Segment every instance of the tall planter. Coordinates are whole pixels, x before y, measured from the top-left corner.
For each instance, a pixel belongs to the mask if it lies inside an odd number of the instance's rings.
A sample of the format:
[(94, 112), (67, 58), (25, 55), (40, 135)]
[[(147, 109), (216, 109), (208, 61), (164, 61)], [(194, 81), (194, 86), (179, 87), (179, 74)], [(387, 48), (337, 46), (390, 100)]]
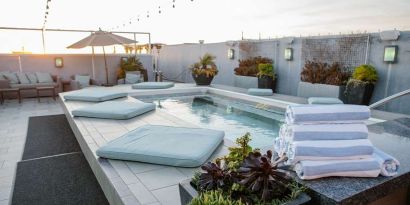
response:
[(374, 89), (374, 84), (372, 83), (360, 82), (362, 83), (353, 83), (349, 84), (346, 86), (345, 97), (345, 103), (350, 104), (365, 105), (369, 105)]
[[(179, 184), (179, 188), (181, 204), (183, 205), (187, 205), (193, 198), (198, 196), (198, 192), (196, 190), (190, 183), (190, 179), (180, 182)], [(301, 193), (297, 198), (284, 204), (285, 205), (300, 205), (307, 204), (311, 199), (307, 194), (303, 193)]]
[(343, 99), (343, 95), (345, 87), (343, 86), (339, 86), (323, 84), (314, 84), (306, 82), (300, 81), (302, 82), (299, 82), (297, 95), (300, 97), (306, 97), (304, 98), (313, 97), (327, 97), (338, 98)]
[(214, 77), (213, 76), (209, 76), (209, 77), (204, 74), (198, 75), (192, 74), (192, 76), (193, 78), (196, 83), (196, 85), (205, 86), (209, 86), (211, 83)]
[(276, 79), (275, 81), (272, 77), (266, 76), (261, 76), (259, 77), (258, 78), (258, 88), (272, 89), (273, 92), (277, 91), (276, 90)]
[(249, 89), (247, 88), (257, 88), (258, 86), (258, 78), (253, 76), (248, 76), (234, 75), (234, 86), (237, 87)]

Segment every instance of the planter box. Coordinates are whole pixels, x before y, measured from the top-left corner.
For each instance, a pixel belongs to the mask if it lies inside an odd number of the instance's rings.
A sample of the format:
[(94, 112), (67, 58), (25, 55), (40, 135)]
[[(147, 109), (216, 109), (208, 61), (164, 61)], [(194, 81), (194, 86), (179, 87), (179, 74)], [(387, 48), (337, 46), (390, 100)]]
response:
[(299, 82), (297, 96), (302, 97), (308, 98), (309, 97), (327, 97), (338, 98), (343, 100), (343, 96), (342, 96), (344, 92), (345, 86), (339, 86), (323, 84), (314, 84), (306, 82)]
[(347, 104), (367, 105), (369, 105), (374, 89), (374, 84), (370, 83), (359, 83), (361, 84), (353, 85), (348, 85), (346, 89), (345, 98), (344, 102)]
[(268, 89), (272, 89), (273, 93), (277, 92), (276, 91), (276, 77), (274, 81), (271, 77), (266, 77), (266, 76), (264, 77), (258, 77), (258, 88)]
[(234, 85), (235, 87), (246, 88), (246, 89), (251, 88), (258, 88), (258, 79), (257, 77), (247, 76), (234, 75)]
[(203, 74), (199, 75), (192, 74), (192, 76), (194, 80), (196, 83), (196, 85), (203, 86), (209, 86), (211, 83), (214, 77), (213, 76), (211, 77), (207, 77), (207, 76)]
[[(192, 180), (188, 179), (179, 183), (179, 188), (181, 203), (183, 205), (187, 205), (194, 197), (198, 196), (198, 192), (191, 186), (190, 181)], [(286, 203), (283, 205), (300, 205), (307, 204), (311, 199), (307, 194), (303, 193), (302, 193), (294, 200)]]

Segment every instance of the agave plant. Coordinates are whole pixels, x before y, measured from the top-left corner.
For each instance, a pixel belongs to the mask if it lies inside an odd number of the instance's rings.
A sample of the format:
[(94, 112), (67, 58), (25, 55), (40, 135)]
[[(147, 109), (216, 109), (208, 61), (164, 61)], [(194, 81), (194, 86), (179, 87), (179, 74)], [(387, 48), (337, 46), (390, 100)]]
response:
[(290, 177), (288, 174), (287, 170), (283, 169), (279, 166), (280, 162), (285, 161), (287, 158), (279, 158), (272, 162), (272, 151), (269, 150), (264, 156), (259, 152), (252, 152), (245, 158), (243, 163), (237, 171), (240, 179), (239, 184), (244, 186), (253, 193), (258, 195), (262, 201), (266, 202), (270, 202), (274, 198), (286, 195), (289, 190), (288, 184), (289, 184)]
[(218, 188), (224, 189), (228, 186), (225, 186), (228, 181), (229, 184), (230, 173), (226, 170), (221, 168), (218, 164), (212, 162), (208, 162), (200, 167), (205, 172), (200, 175), (199, 178), (199, 183), (198, 183), (200, 192), (201, 191), (208, 190), (214, 190)]
[(193, 64), (190, 68), (193, 74), (198, 75), (205, 75), (208, 77), (212, 77), (216, 75), (217, 75), (218, 72), (217, 67), (214, 61), (216, 57), (208, 53), (207, 53), (202, 57), (200, 57), (199, 62)]

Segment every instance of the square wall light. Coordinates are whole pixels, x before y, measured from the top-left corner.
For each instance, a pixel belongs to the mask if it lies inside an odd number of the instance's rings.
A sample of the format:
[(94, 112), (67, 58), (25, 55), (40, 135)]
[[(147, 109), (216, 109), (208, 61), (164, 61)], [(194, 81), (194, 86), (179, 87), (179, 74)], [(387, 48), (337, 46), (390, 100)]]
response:
[(385, 46), (384, 53), (384, 62), (389, 63), (396, 63), (397, 60), (398, 46)]
[(290, 61), (294, 60), (293, 59), (293, 49), (291, 48), (285, 48), (284, 52), (284, 56), (285, 60)]
[(228, 54), (227, 52), (228, 59), (234, 59), (235, 57), (235, 50), (233, 49), (228, 49)]
[(55, 65), (55, 67), (58, 68), (63, 68), (63, 63), (64, 65), (63, 60), (63, 58), (61, 57), (57, 57), (54, 59)]

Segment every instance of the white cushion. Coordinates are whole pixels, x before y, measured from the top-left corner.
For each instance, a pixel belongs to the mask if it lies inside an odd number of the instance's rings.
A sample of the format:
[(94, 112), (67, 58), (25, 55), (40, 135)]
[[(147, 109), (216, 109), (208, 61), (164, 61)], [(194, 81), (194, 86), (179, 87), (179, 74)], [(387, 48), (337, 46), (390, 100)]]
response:
[(88, 89), (84, 89), (70, 92), (68, 94), (64, 95), (64, 99), (67, 100), (83, 101), (94, 102), (100, 102), (118, 98), (125, 97), (128, 95), (127, 93), (110, 90), (108, 90), (104, 88), (86, 88)]
[(17, 76), (21, 84), (30, 84), (30, 82), (25, 73), (17, 73)]
[(48, 73), (46, 73), (36, 72), (37, 80), (38, 78), (38, 83), (52, 83), (53, 81), (53, 80), (50, 74)]
[(140, 76), (139, 74), (126, 73), (125, 82), (127, 84), (134, 84), (139, 82), (141, 77)]
[(10, 84), (18, 84), (19, 82), (18, 78), (16, 74), (17, 73), (5, 72), (7, 73), (3, 73), (3, 75), (8, 81), (9, 79)]
[(37, 77), (35, 73), (26, 73), (26, 75), (28, 78), (31, 84), (38, 83), (38, 81)]
[(86, 75), (75, 75), (75, 80), (79, 82), (81, 88), (89, 87), (90, 85), (90, 76)]

